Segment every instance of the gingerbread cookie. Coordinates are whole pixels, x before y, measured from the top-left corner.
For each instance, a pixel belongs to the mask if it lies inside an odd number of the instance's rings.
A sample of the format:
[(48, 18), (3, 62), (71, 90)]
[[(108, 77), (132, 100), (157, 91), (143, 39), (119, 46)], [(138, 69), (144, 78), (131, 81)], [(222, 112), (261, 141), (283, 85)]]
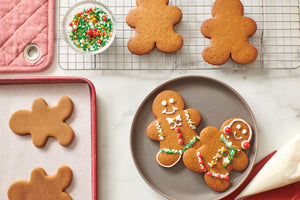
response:
[(129, 12), (126, 17), (126, 21), (129, 26), (135, 29), (135, 35), (129, 40), (128, 44), (128, 48), (133, 54), (142, 55), (150, 53), (156, 46), (161, 52), (171, 53), (175, 52), (181, 48), (183, 44), (183, 37), (174, 31), (174, 26), (181, 21), (182, 15), (181, 11), (177, 6), (168, 6), (168, 0), (135, 0), (138, 7), (130, 11)]
[(211, 39), (210, 45), (203, 50), (202, 55), (204, 60), (209, 63), (215, 65), (221, 65), (227, 62), (230, 57), (237, 63), (242, 64), (248, 64), (252, 62), (256, 59), (258, 53), (255, 47), (250, 45), (248, 41), (248, 37), (254, 35), (257, 29), (255, 21), (247, 17), (243, 17), (244, 8), (240, 0), (216, 0), (213, 5), (212, 10), (212, 15), (214, 18), (204, 21), (201, 26), (201, 31), (203, 35), (207, 38)]
[(68, 187), (71, 183), (73, 175), (71, 169), (67, 166), (61, 166), (55, 175), (49, 176), (46, 173), (42, 168), (37, 168), (33, 170), (31, 174), (30, 181), (25, 180), (21, 180), (17, 181), (11, 185), (8, 191), (8, 196), (9, 200), (72, 200), (71, 196), (63, 190)]
[(11, 117), (9, 121), (9, 125), (11, 130), (17, 134), (22, 135), (31, 134), (32, 140), (34, 145), (38, 147), (43, 147), (50, 136), (55, 137), (61, 145), (66, 146), (70, 144), (73, 139), (74, 135), (72, 128), (68, 124), (64, 122), (71, 114), (73, 110), (73, 103), (71, 99), (67, 96), (63, 96), (59, 101), (58, 105), (52, 107), (48, 107), (44, 99), (40, 98), (35, 99), (32, 105), (32, 110), (20, 110), (14, 113)]
[(158, 164), (164, 167), (172, 167), (177, 164), (180, 160), (184, 151), (191, 147), (197, 147), (199, 138), (196, 132), (196, 127), (200, 124), (201, 120), (201, 115), (197, 110), (193, 109), (184, 109), (184, 102), (181, 96), (177, 92), (169, 90), (165, 90), (157, 95), (154, 100), (152, 107), (152, 111), (154, 115), (157, 119), (150, 123), (147, 129), (147, 136), (152, 140), (160, 142), (160, 149), (156, 155), (156, 160)]
[(217, 191), (225, 191), (230, 185), (230, 181), (229, 174), (231, 170), (242, 171), (246, 169), (248, 165), (248, 157), (242, 150), (249, 148), (252, 137), (252, 129), (248, 122), (239, 118), (235, 118), (225, 121), (220, 129), (213, 127), (207, 127), (201, 131), (200, 136), (201, 146), (198, 148), (191, 148), (186, 151), (183, 156), (183, 161), (186, 167), (192, 171), (198, 173), (205, 173), (204, 175), (205, 181), (209, 187)]

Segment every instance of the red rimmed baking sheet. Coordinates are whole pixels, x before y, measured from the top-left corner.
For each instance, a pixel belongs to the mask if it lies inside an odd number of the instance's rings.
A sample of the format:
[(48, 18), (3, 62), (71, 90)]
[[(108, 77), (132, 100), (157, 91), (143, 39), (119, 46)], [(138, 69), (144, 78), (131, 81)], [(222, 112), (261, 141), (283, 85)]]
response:
[[(1, 183), (0, 186), (0, 199), (7, 199), (6, 193), (10, 184), (19, 179), (28, 180), (32, 169), (38, 167), (43, 167), (49, 175), (54, 174), (60, 165), (65, 164), (72, 168), (74, 177), (72, 183), (66, 190), (74, 199), (86, 199), (97, 200), (97, 134), (96, 95), (94, 85), (88, 80), (83, 78), (71, 77), (24, 77), (20, 78), (0, 78), (0, 102), (2, 105), (0, 120), (1, 130), (0, 134), (1, 138), (0, 153), (0, 158), (3, 164), (0, 168)], [(44, 148), (38, 148), (33, 145), (30, 136), (20, 136), (14, 133), (9, 129), (8, 120), (13, 112), (20, 109), (31, 109), (32, 101), (36, 98), (41, 97), (45, 99), (49, 106), (55, 106), (62, 95), (70, 96), (74, 104), (74, 109), (72, 115), (66, 121), (73, 129), (75, 133), (74, 139), (70, 145), (66, 147), (61, 147), (54, 138), (49, 138)]]

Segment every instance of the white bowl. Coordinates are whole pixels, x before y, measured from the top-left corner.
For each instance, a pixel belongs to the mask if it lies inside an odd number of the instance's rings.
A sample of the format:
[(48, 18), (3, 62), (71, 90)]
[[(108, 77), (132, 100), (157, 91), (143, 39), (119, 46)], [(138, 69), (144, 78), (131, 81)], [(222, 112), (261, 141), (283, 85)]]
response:
[[(62, 26), (63, 35), (65, 40), (69, 46), (77, 52), (87, 54), (97, 54), (101, 53), (107, 49), (111, 45), (115, 38), (116, 32), (116, 22), (114, 17), (111, 11), (103, 4), (99, 2), (93, 1), (83, 1), (76, 4), (69, 9), (65, 15), (63, 19)], [(69, 36), (71, 33), (72, 29), (69, 24), (77, 13), (81, 12), (85, 9), (94, 8), (99, 8), (105, 12), (111, 20), (112, 24), (112, 29), (111, 36), (108, 42), (101, 48), (95, 51), (93, 50), (83, 50), (83, 48), (78, 47), (70, 40)]]

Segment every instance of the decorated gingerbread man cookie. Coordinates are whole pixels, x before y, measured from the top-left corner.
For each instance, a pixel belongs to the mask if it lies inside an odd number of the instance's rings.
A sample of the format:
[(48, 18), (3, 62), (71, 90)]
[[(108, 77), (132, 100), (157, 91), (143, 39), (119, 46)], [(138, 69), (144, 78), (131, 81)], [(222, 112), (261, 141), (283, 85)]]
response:
[(142, 55), (150, 53), (156, 46), (160, 51), (168, 53), (172, 53), (180, 49), (183, 44), (183, 37), (174, 31), (174, 26), (181, 21), (182, 15), (181, 10), (177, 7), (168, 5), (168, 0), (135, 0), (138, 7), (132, 10), (127, 14), (126, 19), (127, 24), (131, 27), (135, 29), (135, 35), (129, 40), (128, 44), (128, 48), (133, 54)]
[(55, 175), (49, 176), (46, 173), (42, 168), (37, 168), (33, 170), (31, 174), (30, 181), (24, 180), (20, 180), (13, 183), (10, 187), (8, 191), (8, 196), (9, 200), (72, 200), (71, 196), (63, 190), (68, 187), (71, 183), (73, 175), (72, 170), (67, 166), (61, 166)]
[(70, 144), (74, 137), (74, 133), (71, 127), (63, 121), (66, 119), (72, 114), (73, 108), (73, 102), (69, 97), (65, 96), (60, 99), (58, 104), (53, 107), (48, 107), (48, 106), (44, 99), (40, 98), (35, 99), (32, 105), (32, 110), (20, 110), (14, 113), (11, 117), (9, 121), (9, 125), (12, 131), (17, 134), (22, 135), (31, 134), (32, 140), (34, 145), (38, 147), (42, 147), (46, 144), (47, 138), (51, 136), (56, 138), (61, 145), (66, 146)]
[(156, 156), (156, 160), (158, 164), (164, 167), (172, 167), (178, 163), (181, 159), (183, 152), (192, 147), (197, 147), (199, 138), (196, 132), (196, 127), (200, 124), (201, 118), (200, 114), (197, 110), (193, 109), (184, 109), (184, 102), (181, 96), (177, 92), (169, 90), (165, 90), (157, 95), (153, 102), (152, 109), (153, 114), (157, 119), (150, 123), (147, 129), (147, 136), (152, 140), (160, 142), (160, 149)]
[(209, 63), (215, 65), (221, 65), (227, 62), (231, 55), (233, 61), (240, 64), (247, 64), (253, 62), (256, 58), (258, 53), (256, 48), (250, 45), (248, 41), (248, 37), (254, 35), (257, 29), (255, 21), (247, 17), (243, 16), (244, 9), (242, 3), (238, 0), (216, 0), (213, 5), (212, 10), (212, 15), (214, 18), (204, 21), (201, 26), (201, 31), (203, 35), (211, 40), (210, 45), (203, 50), (202, 55), (204, 60)]
[(213, 127), (207, 127), (201, 131), (200, 136), (201, 146), (198, 148), (191, 148), (186, 151), (183, 156), (183, 161), (186, 167), (192, 171), (198, 173), (205, 173), (204, 175), (205, 181), (209, 187), (217, 191), (225, 191), (230, 185), (230, 181), (229, 174), (231, 170), (242, 171), (246, 169), (248, 165), (248, 157), (242, 150), (249, 148), (252, 137), (252, 129), (248, 122), (239, 118), (235, 118), (225, 121), (220, 129)]

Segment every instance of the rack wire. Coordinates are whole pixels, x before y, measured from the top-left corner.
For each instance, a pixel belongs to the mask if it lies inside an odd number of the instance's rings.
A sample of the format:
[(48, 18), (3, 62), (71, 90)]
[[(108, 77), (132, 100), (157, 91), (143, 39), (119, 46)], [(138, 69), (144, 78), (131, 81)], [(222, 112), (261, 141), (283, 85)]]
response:
[(225, 64), (221, 66), (210, 65), (203, 60), (201, 53), (204, 47), (209, 45), (210, 40), (203, 37), (200, 31), (201, 23), (205, 20), (211, 18), (211, 10), (214, 0), (170, 0), (170, 5), (175, 5), (181, 9), (183, 14), (182, 22), (175, 26), (175, 31), (182, 35), (184, 39), (184, 45), (180, 50), (172, 54), (163, 53), (156, 49), (146, 55), (141, 56), (133, 55), (127, 48), (127, 42), (134, 34), (134, 30), (127, 25), (125, 21), (127, 13), (132, 9), (136, 8), (135, 0), (101, 0), (101, 2), (108, 6), (115, 16), (117, 22), (116, 26), (117, 32), (115, 41), (107, 50), (99, 55), (86, 55), (80, 54), (72, 50), (63, 39), (62, 30), (62, 22), (64, 15), (70, 7), (81, 0), (59, 0), (58, 11), (59, 16), (58, 19), (58, 64), (63, 69), (69, 69), (116, 70), (177, 70), (220, 69), (293, 69), (300, 67), (300, 9), (299, 0), (278, 1), (270, 0), (242, 0), (244, 7), (244, 16), (252, 18), (256, 21), (258, 29), (254, 36), (249, 38), (250, 44), (254, 45), (258, 51), (258, 57), (253, 63), (246, 65), (239, 65), (230, 60)]

